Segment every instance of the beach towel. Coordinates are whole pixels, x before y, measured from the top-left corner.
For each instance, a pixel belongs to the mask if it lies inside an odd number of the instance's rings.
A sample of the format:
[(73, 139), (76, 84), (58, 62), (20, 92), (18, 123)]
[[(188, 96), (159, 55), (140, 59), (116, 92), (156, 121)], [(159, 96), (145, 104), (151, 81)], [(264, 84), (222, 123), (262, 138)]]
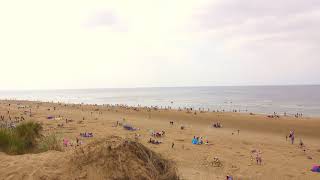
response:
[(54, 118), (54, 116), (48, 116), (47, 119), (49, 119), (49, 120)]
[(80, 133), (80, 136), (83, 137), (87, 138), (92, 137), (93, 137), (93, 133)]
[(134, 131), (138, 130), (136, 129), (138, 128), (135, 128), (130, 125), (123, 125), (123, 128), (127, 130)]
[(316, 172), (320, 173), (320, 166), (318, 164), (317, 166), (313, 166), (311, 170), (312, 172)]

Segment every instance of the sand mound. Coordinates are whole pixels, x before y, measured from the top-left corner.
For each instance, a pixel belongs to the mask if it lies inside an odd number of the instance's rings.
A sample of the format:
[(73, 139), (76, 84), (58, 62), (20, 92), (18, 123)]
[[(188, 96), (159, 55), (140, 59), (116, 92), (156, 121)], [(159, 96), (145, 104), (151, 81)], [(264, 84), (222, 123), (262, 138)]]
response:
[(109, 137), (109, 138), (98, 140), (76, 150), (75, 154), (71, 162), (73, 164), (72, 175), (78, 175), (74, 178), (85, 179), (140, 179), (138, 180), (147, 179), (170, 179), (174, 180), (179, 178), (176, 171), (175, 165), (171, 161), (164, 159), (158, 154), (150, 150), (140, 143), (128, 139), (124, 139), (114, 136)]

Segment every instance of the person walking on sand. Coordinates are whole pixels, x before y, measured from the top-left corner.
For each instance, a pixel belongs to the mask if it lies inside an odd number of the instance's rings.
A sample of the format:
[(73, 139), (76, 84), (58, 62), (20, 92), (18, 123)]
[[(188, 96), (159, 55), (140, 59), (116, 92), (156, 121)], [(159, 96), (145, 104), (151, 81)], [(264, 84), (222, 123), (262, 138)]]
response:
[(300, 140), (299, 147), (302, 148), (304, 147), (304, 144), (301, 138)]
[(258, 165), (261, 165), (262, 163), (261, 151), (260, 150), (256, 152), (256, 161)]
[(294, 144), (294, 139), (295, 139), (294, 135), (294, 131), (290, 131), (290, 133), (289, 137), (291, 140), (291, 144)]

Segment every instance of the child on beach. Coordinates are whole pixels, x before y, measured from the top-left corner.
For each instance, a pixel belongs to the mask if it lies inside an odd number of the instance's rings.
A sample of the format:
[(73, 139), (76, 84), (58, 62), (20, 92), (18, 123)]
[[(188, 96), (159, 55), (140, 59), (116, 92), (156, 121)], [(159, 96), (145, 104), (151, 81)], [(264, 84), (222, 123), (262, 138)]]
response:
[(256, 161), (258, 165), (261, 165), (262, 163), (261, 151), (260, 150), (256, 152)]
[(67, 147), (69, 143), (70, 142), (66, 139), (63, 139), (63, 143), (65, 147)]
[(304, 147), (304, 144), (301, 138), (300, 140), (299, 147), (302, 148)]
[(199, 144), (203, 144), (203, 138), (201, 136), (200, 139)]

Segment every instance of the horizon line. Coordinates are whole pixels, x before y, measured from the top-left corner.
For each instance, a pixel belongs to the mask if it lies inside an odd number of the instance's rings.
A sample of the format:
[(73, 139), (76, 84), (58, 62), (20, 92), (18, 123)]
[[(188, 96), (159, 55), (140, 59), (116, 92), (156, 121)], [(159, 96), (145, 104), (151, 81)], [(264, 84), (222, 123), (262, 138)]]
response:
[(267, 84), (265, 85), (261, 84), (259, 85), (211, 85), (187, 86), (147, 86), (127, 87), (107, 87), (87, 88), (60, 88), (56, 89), (54, 88), (50, 89), (46, 88), (26, 89), (0, 89), (0, 91), (45, 91), (64, 90), (93, 90), (102, 89), (100, 90), (107, 89), (145, 89), (164, 88), (192, 88), (211, 87), (269, 87), (276, 86), (280, 87), (287, 86), (320, 86), (320, 84)]

